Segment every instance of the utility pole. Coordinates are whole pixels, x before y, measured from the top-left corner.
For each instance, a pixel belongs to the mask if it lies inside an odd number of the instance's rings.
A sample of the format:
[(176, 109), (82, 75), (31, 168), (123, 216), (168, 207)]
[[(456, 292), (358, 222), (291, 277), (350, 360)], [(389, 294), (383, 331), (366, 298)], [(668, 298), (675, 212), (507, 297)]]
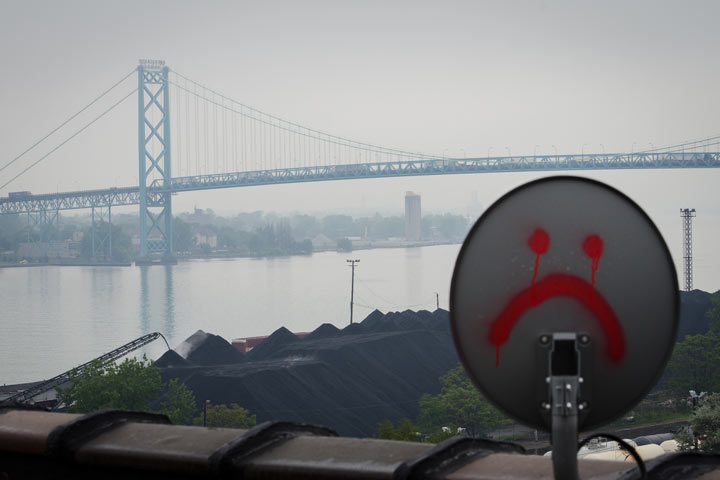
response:
[(350, 264), (352, 270), (351, 281), (351, 290), (350, 313), (350, 324), (354, 323), (353, 322), (353, 315), (354, 293), (354, 276), (355, 264), (361, 260), (355, 259), (353, 260), (349, 259), (345, 261)]
[(692, 243), (692, 219), (696, 216), (695, 209), (689, 209), (680, 209), (683, 220), (684, 257), (684, 265), (685, 287), (685, 291), (691, 291), (693, 287)]
[(439, 296), (438, 292), (434, 292), (436, 297), (436, 309), (439, 310)]

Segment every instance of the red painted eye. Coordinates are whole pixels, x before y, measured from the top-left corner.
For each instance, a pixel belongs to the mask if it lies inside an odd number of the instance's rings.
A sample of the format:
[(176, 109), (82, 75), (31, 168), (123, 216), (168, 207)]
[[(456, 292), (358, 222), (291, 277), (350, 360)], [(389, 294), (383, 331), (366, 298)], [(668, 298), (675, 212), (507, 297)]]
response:
[(548, 251), (549, 243), (549, 237), (547, 233), (541, 228), (537, 228), (529, 238), (528, 240), (528, 244), (534, 253), (541, 255)]
[(588, 257), (594, 259), (598, 259), (602, 256), (603, 246), (603, 242), (601, 238), (597, 235), (593, 234), (586, 238), (583, 244), (583, 248)]

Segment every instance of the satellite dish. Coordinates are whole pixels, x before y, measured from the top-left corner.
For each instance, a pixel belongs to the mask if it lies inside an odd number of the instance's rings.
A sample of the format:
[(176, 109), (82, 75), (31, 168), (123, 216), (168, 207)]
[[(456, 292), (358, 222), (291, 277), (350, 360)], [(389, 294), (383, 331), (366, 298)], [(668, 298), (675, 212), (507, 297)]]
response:
[[(518, 187), (495, 202), (476, 222), (461, 248), (453, 275), (450, 299), (450, 316), (455, 345), (467, 373), (484, 395), (504, 413), (531, 427), (550, 430), (557, 412), (575, 411), (576, 431), (589, 430), (621, 416), (643, 398), (659, 377), (675, 343), (679, 308), (677, 277), (670, 253), (657, 228), (639, 206), (622, 193), (600, 182), (576, 177), (562, 176), (541, 179)], [(555, 396), (560, 385), (571, 391), (560, 402)]]

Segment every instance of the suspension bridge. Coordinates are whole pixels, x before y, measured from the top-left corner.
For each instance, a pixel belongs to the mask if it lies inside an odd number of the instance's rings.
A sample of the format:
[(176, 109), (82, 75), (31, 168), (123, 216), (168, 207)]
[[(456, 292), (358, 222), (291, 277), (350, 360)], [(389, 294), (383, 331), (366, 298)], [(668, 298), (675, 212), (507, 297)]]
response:
[(597, 153), (451, 158), (383, 147), (338, 136), (303, 126), (245, 105), (170, 69), (161, 61), (146, 60), (83, 108), (22, 153), (0, 167), (0, 173), (23, 158), (38, 145), (136, 75), (137, 83), (120, 99), (49, 151), (0, 184), (2, 190), (93, 124), (137, 93), (138, 111), (138, 186), (37, 194), (26, 191), (9, 193), (7, 197), (0, 197), (0, 215), (27, 214), (29, 224), (39, 227), (41, 234), (58, 223), (60, 210), (91, 209), (94, 254), (101, 257), (110, 255), (112, 247), (112, 207), (139, 205), (140, 257), (145, 260), (173, 258), (172, 229), (172, 196), (181, 192), (289, 183), (409, 176), (512, 172), (643, 169), (720, 168), (720, 136), (632, 153)]

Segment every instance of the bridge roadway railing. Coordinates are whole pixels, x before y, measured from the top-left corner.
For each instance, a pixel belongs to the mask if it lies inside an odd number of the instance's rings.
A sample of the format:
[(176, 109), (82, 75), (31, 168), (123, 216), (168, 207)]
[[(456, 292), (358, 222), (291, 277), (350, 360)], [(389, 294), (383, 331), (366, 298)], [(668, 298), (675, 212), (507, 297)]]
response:
[[(407, 176), (515, 172), (612, 170), (635, 169), (720, 168), (720, 153), (690, 152), (640, 152), (628, 154), (597, 154), (464, 158), (444, 158), (401, 161), (301, 167), (203, 175), (173, 178), (168, 186), (162, 179), (155, 180), (148, 186), (149, 204), (162, 204), (164, 193), (275, 184)], [(139, 187), (124, 187), (105, 189), (23, 196), (16, 198), (0, 198), (0, 214), (22, 213), (100, 207), (134, 205), (139, 204)]]
[(653, 153), (532, 156), (420, 160), (300, 167), (283, 169), (215, 174), (173, 178), (170, 186), (165, 187), (159, 179), (150, 184), (153, 191), (169, 191), (176, 192), (258, 185), (322, 181), (406, 176), (514, 172), (592, 170), (638, 169), (703, 168), (720, 168), (720, 153), (673, 152), (669, 153)]
[[(17, 198), (0, 197), (0, 214), (7, 214), (79, 209), (98, 207), (133, 205), (139, 204), (139, 187), (124, 187), (105, 189), (87, 190), (35, 195), (23, 195)], [(150, 193), (159, 198), (160, 194)]]

